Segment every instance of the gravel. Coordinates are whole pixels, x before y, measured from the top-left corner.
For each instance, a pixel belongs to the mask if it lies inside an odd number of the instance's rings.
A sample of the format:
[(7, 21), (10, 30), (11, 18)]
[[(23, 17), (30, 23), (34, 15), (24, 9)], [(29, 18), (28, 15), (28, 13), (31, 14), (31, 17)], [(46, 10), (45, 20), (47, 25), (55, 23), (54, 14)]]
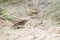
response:
[[(32, 0), (23, 3), (17, 3), (17, 4), (10, 4), (11, 5), (5, 6), (4, 4), (3, 8), (6, 9), (7, 12), (8, 12), (8, 14), (16, 18), (14, 21), (7, 21), (7, 20), (2, 20), (2, 19), (0, 19), (0, 40), (60, 40), (60, 25), (57, 25), (57, 23), (55, 21), (53, 21), (50, 19), (49, 16), (47, 20), (44, 15), (45, 15), (46, 12), (49, 11), (52, 7), (54, 5), (54, 3), (56, 0), (51, 1), (51, 0), (36, 0), (36, 3), (39, 1), (40, 4), (39, 5), (35, 5), (33, 4)], [(26, 22), (23, 21), (21, 20), (26, 20)], [(16, 24), (16, 26), (12, 26)], [(37, 6), (38, 8), (36, 8)], [(35, 13), (37, 11), (37, 13)], [(18, 24), (18, 23), (20, 23)], [(23, 23), (25, 23), (23, 24)], [(19, 25), (19, 24), (21, 24)], [(31, 2), (30, 1), (31, 1)], [(38, 6), (39, 6), (39, 7)], [(37, 10), (36, 10), (37, 9)], [(22, 25), (21, 25), (22, 24)]]

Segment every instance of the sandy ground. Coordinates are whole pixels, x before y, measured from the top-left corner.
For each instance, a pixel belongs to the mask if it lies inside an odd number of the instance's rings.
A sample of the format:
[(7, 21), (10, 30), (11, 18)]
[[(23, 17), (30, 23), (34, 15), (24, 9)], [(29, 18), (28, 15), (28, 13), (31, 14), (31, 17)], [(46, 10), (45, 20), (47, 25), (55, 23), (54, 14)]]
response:
[[(54, 21), (51, 20), (51, 19), (45, 19), (45, 18), (43, 18), (43, 16), (46, 11), (50, 9), (56, 0), (53, 0), (53, 1), (50, 0), (50, 1), (43, 1), (43, 0), (41, 0), (41, 2), (39, 1), (40, 4), (39, 4), (39, 7), (37, 6), (38, 8), (37, 8), (38, 10), (37, 11), (34, 9), (35, 8), (35, 5), (33, 5), (33, 2), (31, 2), (30, 1), (25, 3), (12, 4), (8, 6), (3, 6), (7, 11), (9, 13), (9, 15), (13, 16), (13, 17), (16, 17), (16, 18), (14, 22), (8, 21), (7, 20), (4, 21), (4, 20), (0, 20), (0, 40), (60, 40), (60, 25), (57, 25)], [(14, 24), (16, 24), (17, 22), (20, 22), (19, 25), (18, 24), (14, 26)], [(24, 23), (24, 20), (26, 20), (26, 22)], [(45, 2), (44, 4), (43, 2)], [(21, 23), (20, 21), (22, 21)], [(34, 13), (34, 12), (36, 12)], [(38, 1), (38, 0), (37, 0)], [(58, 0), (59, 1), (59, 0)], [(51, 2), (50, 2), (51, 1)], [(49, 3), (50, 2), (50, 3)], [(22, 20), (23, 20), (23, 21)]]

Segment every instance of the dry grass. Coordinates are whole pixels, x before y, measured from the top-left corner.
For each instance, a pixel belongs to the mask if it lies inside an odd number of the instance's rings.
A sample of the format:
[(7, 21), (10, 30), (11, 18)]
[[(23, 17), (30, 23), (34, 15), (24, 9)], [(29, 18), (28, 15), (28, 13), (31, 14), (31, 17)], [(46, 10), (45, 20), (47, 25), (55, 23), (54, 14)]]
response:
[(60, 2), (59, 2), (55, 4), (54, 4), (51, 9), (46, 12), (44, 16), (44, 18), (53, 20), (54, 21), (57, 23), (57, 21), (60, 25)]
[(7, 4), (6, 5), (17, 3), (25, 1), (23, 0), (0, 0), (0, 6), (1, 4), (3, 5)]

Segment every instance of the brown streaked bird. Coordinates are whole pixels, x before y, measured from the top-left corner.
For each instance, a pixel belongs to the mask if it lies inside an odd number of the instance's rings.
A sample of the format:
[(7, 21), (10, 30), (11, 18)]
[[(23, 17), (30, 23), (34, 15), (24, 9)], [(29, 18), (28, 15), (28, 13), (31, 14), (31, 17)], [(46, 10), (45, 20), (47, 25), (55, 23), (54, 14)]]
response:
[[(28, 20), (23, 20), (19, 22), (14, 24), (12, 27), (14, 28), (12, 29), (16, 29), (25, 28), (22, 26), (24, 26), (27, 21)], [(20, 26), (19, 27), (19, 25), (20, 25)]]

